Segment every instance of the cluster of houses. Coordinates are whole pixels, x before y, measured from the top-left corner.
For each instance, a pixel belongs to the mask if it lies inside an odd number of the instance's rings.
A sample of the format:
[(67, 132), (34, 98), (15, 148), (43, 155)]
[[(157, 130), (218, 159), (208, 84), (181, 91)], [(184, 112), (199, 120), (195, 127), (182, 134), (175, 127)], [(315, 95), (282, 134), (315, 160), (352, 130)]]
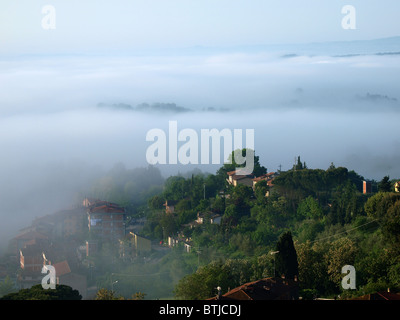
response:
[[(135, 225), (127, 222), (126, 210), (117, 204), (97, 199), (86, 198), (78, 206), (34, 219), (30, 226), (23, 229), (10, 242), (10, 251), (14, 253), (19, 265), (17, 277), (17, 284), (20, 289), (30, 287), (41, 282), (44, 276), (41, 269), (46, 265), (53, 265), (56, 272), (56, 283), (68, 285), (79, 291), (84, 299), (87, 295), (87, 278), (83, 268), (91, 267), (92, 260), (88, 258), (96, 255), (104, 242), (111, 242), (118, 245), (120, 258), (124, 260), (131, 260), (136, 257), (150, 253), (154, 246), (151, 240), (140, 235)], [(260, 181), (264, 180), (271, 186), (276, 173), (271, 173), (258, 177), (247, 175), (240, 175), (240, 172), (229, 172), (227, 181), (232, 185), (245, 184), (253, 187)], [(207, 223), (214, 224), (221, 224), (221, 215), (210, 212), (199, 212), (195, 220), (183, 226), (191, 228)], [(167, 240), (167, 247), (182, 245), (186, 252), (191, 252), (193, 248), (192, 240), (184, 236), (182, 232), (175, 237), (170, 236)], [(175, 203), (172, 201), (165, 201), (165, 213), (175, 213)]]
[(84, 299), (87, 293), (87, 285), (86, 276), (76, 271), (79, 270), (80, 260), (84, 253), (84, 248), (78, 240), (84, 231), (84, 225), (85, 211), (83, 207), (77, 207), (67, 210), (63, 210), (50, 215), (35, 219), (30, 226), (22, 229), (18, 235), (11, 239), (9, 249), (11, 253), (15, 254), (16, 259), (19, 264), (19, 268), (17, 274), (17, 284), (20, 289), (28, 288), (36, 284), (40, 284), (44, 276), (41, 269), (46, 265), (52, 265), (56, 270), (56, 284), (66, 284), (79, 291)]
[[(230, 186), (231, 185), (235, 187), (241, 184), (251, 187), (254, 190), (257, 183), (261, 181), (266, 181), (267, 185), (270, 190), (273, 186), (273, 179), (280, 173), (272, 172), (257, 177), (252, 174), (241, 174), (240, 169), (233, 171), (227, 172), (227, 178), (226, 180)], [(197, 219), (182, 226), (191, 228), (201, 225), (205, 223), (215, 224), (219, 225), (221, 223), (222, 215), (211, 212), (199, 212), (197, 215)], [(186, 237), (182, 231), (175, 236), (168, 236), (168, 247), (175, 247), (179, 245), (183, 246), (184, 251), (191, 252), (193, 248), (193, 245), (190, 237)], [(174, 213), (177, 201), (167, 201), (163, 204), (166, 213)], [(265, 195), (267, 197), (270, 195), (268, 190)]]
[[(186, 224), (182, 225), (182, 227), (186, 227), (193, 228), (200, 225), (207, 223), (219, 225), (221, 222), (222, 216), (218, 214), (211, 212), (198, 212), (197, 215), (197, 219)], [(186, 237), (182, 231), (175, 236), (169, 236), (167, 240), (168, 244), (170, 248), (182, 245), (185, 252), (192, 252), (193, 246), (192, 241), (190, 237)], [(171, 211), (171, 207), (166, 205)]]
[[(86, 197), (79, 206), (34, 219), (31, 225), (21, 230), (19, 234), (10, 241), (10, 251), (14, 253), (19, 266), (17, 277), (17, 284), (20, 289), (30, 287), (36, 284), (40, 284), (44, 276), (42, 270), (45, 265), (52, 265), (56, 272), (56, 283), (68, 285), (78, 290), (84, 299), (90, 297), (87, 281), (87, 274), (84, 270), (91, 266), (90, 258), (98, 253), (103, 243), (110, 242), (116, 244), (119, 249), (119, 257), (124, 260), (131, 260), (138, 256), (145, 256), (154, 250), (154, 242), (139, 234), (140, 229), (139, 224), (143, 225), (143, 221), (128, 224), (126, 209), (114, 203)], [(245, 284), (223, 295), (219, 295), (212, 299), (255, 299), (275, 296), (274, 299), (294, 299), (298, 297), (297, 286), (284, 280), (271, 278)], [(234, 187), (242, 184), (254, 188), (258, 182), (265, 181), (269, 187), (273, 188), (273, 180), (279, 173), (271, 172), (258, 177), (251, 175), (243, 175), (238, 171), (227, 172), (227, 182)], [(199, 212), (196, 219), (182, 226), (186, 228), (192, 228), (206, 224), (220, 224), (222, 216), (211, 212)], [(174, 236), (167, 237), (167, 246), (171, 248), (181, 246), (186, 253), (194, 250), (192, 240), (181, 232)], [(174, 213), (176, 202), (167, 200), (164, 204), (165, 213)], [(395, 192), (400, 192), (400, 181), (394, 185)], [(368, 194), (370, 186), (365, 181), (364, 192)], [(270, 196), (268, 191), (265, 196)]]
[(118, 244), (120, 257), (125, 258), (130, 258), (151, 250), (151, 241), (138, 235), (135, 226), (126, 224), (126, 210), (114, 203), (89, 198), (85, 198), (81, 205), (35, 219), (30, 226), (20, 230), (19, 234), (10, 240), (9, 251), (15, 256), (19, 266), (17, 274), (17, 285), (19, 289), (28, 288), (36, 284), (40, 284), (44, 276), (41, 269), (46, 265), (52, 265), (56, 272), (56, 283), (68, 285), (78, 290), (84, 299), (88, 296), (86, 269), (91, 266), (87, 258), (96, 255), (104, 242), (112, 242)]
[[(235, 186), (239, 185), (240, 184), (246, 185), (253, 188), (253, 190), (254, 190), (257, 183), (262, 181), (266, 182), (268, 187), (272, 188), (273, 186), (273, 181), (276, 176), (280, 174), (276, 172), (274, 172), (266, 173), (266, 174), (256, 177), (255, 175), (251, 174), (241, 174), (240, 170), (241, 169), (233, 171), (227, 172), (228, 178), (227, 176), (227, 181), (230, 185)], [(269, 196), (269, 192), (267, 192), (266, 196)]]
[[(128, 260), (140, 255), (145, 255), (151, 252), (154, 245), (151, 240), (141, 236), (134, 224), (127, 223), (126, 209), (114, 203), (97, 199), (85, 198), (79, 206), (64, 210), (35, 219), (30, 226), (23, 229), (10, 242), (10, 249), (15, 255), (19, 264), (19, 269), (17, 281), (20, 288), (26, 288), (41, 282), (43, 276), (41, 272), (44, 265), (52, 265), (56, 268), (57, 282), (61, 284), (67, 284), (79, 289), (82, 295), (85, 296), (86, 277), (75, 270), (82, 270), (82, 265), (87, 265), (87, 258), (96, 255), (104, 242), (118, 243), (120, 259)], [(227, 173), (227, 182), (232, 185), (244, 184), (253, 187), (260, 181), (266, 181), (269, 186), (273, 186), (272, 182), (277, 174), (273, 172), (257, 177), (250, 175), (241, 175), (239, 171), (232, 171)], [(221, 224), (221, 215), (210, 212), (199, 212), (195, 220), (183, 226), (191, 228), (207, 223), (214, 224)], [(167, 242), (168, 247), (174, 247), (181, 244), (186, 252), (191, 252), (193, 245), (190, 239), (181, 233), (174, 237), (168, 237)], [(174, 213), (176, 203), (172, 201), (165, 201), (165, 213)]]

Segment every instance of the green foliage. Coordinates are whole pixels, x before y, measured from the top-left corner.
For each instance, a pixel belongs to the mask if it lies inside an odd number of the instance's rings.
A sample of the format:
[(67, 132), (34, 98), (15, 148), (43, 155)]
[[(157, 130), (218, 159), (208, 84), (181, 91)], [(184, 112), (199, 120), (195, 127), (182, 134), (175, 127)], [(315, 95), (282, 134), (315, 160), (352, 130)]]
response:
[(267, 173), (267, 168), (266, 168), (260, 164), (259, 156), (256, 156), (254, 150), (245, 148), (241, 150), (239, 149), (235, 150), (229, 155), (227, 163), (217, 171), (217, 176), (218, 176), (225, 180), (226, 176), (226, 173), (232, 171), (236, 170), (236, 168), (241, 168), (246, 166), (246, 161), (242, 164), (237, 163), (236, 160), (237, 160), (235, 154), (241, 155), (243, 158), (246, 157), (247, 153), (249, 153), (249, 156), (253, 155), (254, 166), (253, 171), (252, 173), (256, 176), (260, 176)]
[(251, 263), (249, 261), (242, 259), (229, 259), (224, 262), (219, 261), (215, 261), (205, 266), (201, 267), (193, 274), (185, 276), (176, 286), (174, 291), (176, 299), (195, 300), (201, 300), (210, 298), (216, 295), (216, 289), (219, 285), (224, 293), (229, 290), (227, 288), (233, 288), (251, 280), (253, 272)]
[(318, 203), (312, 196), (308, 196), (308, 197), (301, 201), (297, 209), (297, 213), (299, 217), (304, 218), (314, 219), (318, 219), (322, 218), (323, 214), (323, 211), (321, 207)]
[(355, 185), (348, 179), (345, 184), (341, 184), (336, 188), (332, 202), (331, 208), (328, 217), (328, 223), (333, 224), (339, 223), (343, 225), (343, 224), (348, 223), (353, 219), (359, 215), (362, 215), (364, 212), (364, 199), (359, 195), (357, 195), (357, 190)]
[[(125, 300), (123, 296), (118, 294), (114, 291), (103, 288), (99, 289), (96, 293), (95, 300)], [(132, 294), (131, 298), (126, 300), (144, 300), (145, 295), (147, 294), (141, 292), (137, 292), (133, 294)]]
[(28, 289), (22, 289), (15, 293), (11, 293), (3, 296), (0, 300), (81, 300), (82, 297), (77, 290), (75, 290), (68, 286), (64, 285), (56, 285), (56, 289), (43, 289), (42, 285), (38, 284), (40, 285), (35, 285)]
[(284, 275), (286, 279), (291, 279), (293, 280), (295, 276), (298, 276), (298, 265), (297, 254), (294, 245), (291, 232), (287, 231), (280, 236), (276, 245), (276, 251), (279, 251), (276, 255), (276, 275), (281, 276), (279, 275)]
[[(203, 299), (215, 296), (217, 285), (226, 291), (247, 281), (273, 276), (275, 257), (277, 275), (285, 274), (288, 279), (298, 275), (304, 300), (318, 296), (343, 294), (340, 286), (342, 265), (353, 264), (357, 271), (357, 285), (361, 292), (400, 285), (400, 195), (388, 191), (389, 177), (383, 179), (379, 185), (381, 192), (370, 195), (361, 194), (363, 178), (355, 172), (343, 167), (336, 168), (333, 164), (326, 170), (309, 168), (299, 157), (292, 170), (282, 172), (274, 179), (272, 188), (264, 181), (258, 182), (254, 190), (246, 185), (231, 186), (226, 183), (226, 173), (242, 166), (234, 162), (221, 167), (215, 175), (196, 172), (186, 175), (171, 176), (160, 184), (156, 172), (152, 171), (154, 182), (145, 185), (142, 204), (149, 207), (145, 212), (147, 219), (143, 234), (158, 240), (179, 234), (191, 240), (193, 252), (184, 254), (182, 248), (175, 248), (155, 266), (131, 266), (123, 272), (129, 273), (147, 273), (153, 270), (158, 275), (163, 269), (168, 275), (157, 276), (157, 283), (163, 291), (175, 285), (175, 297), (181, 299)], [(99, 180), (97, 188), (112, 198), (135, 207), (137, 202), (133, 202), (132, 195), (137, 195), (135, 181), (126, 178), (130, 171), (117, 166), (110, 174)], [(205, 223), (191, 228), (186, 225), (194, 221), (198, 213), (211, 215), (217, 213), (223, 216), (220, 225)], [(133, 287), (146, 292), (146, 281), (126, 281), (125, 296), (129, 296)], [(254, 155), (255, 172), (258, 176), (266, 172), (266, 168), (260, 165), (259, 157)], [(162, 205), (167, 200), (176, 202), (174, 213), (166, 213)], [(278, 250), (278, 254), (272, 256), (268, 252)]]
[(390, 177), (389, 176), (385, 176), (380, 182), (378, 185), (378, 190), (381, 192), (391, 192), (392, 190), (392, 186), (390, 181)]
[(369, 216), (377, 219), (381, 222), (384, 239), (388, 241), (397, 252), (400, 253), (400, 194), (396, 193), (384, 192), (380, 192), (369, 198), (365, 205), (365, 210)]
[(0, 282), (0, 297), (4, 296), (5, 295), (16, 291), (15, 287), (13, 282), (9, 276), (6, 276), (3, 282)]
[(163, 208), (163, 205), (165, 202), (161, 195), (155, 195), (149, 199), (148, 202), (149, 207), (154, 210), (158, 210)]

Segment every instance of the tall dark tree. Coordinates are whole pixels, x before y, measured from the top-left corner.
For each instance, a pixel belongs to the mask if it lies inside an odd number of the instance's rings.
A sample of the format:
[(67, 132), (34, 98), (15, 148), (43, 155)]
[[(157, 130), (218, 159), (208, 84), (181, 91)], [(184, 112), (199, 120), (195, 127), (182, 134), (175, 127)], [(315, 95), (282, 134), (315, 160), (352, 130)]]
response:
[[(232, 152), (227, 160), (229, 161), (229, 163), (225, 163), (217, 172), (217, 176), (222, 176), (225, 180), (226, 176), (226, 172), (233, 171), (237, 168), (246, 167), (244, 166), (249, 165), (246, 161), (242, 164), (237, 163), (236, 160), (235, 153), (241, 154), (241, 155), (244, 159), (247, 156), (253, 155), (254, 159), (253, 163), (254, 165), (253, 171), (252, 174), (256, 176), (260, 176), (266, 174), (268, 169), (260, 164), (259, 156), (256, 156), (254, 150), (250, 149), (243, 148), (241, 151), (238, 149)], [(249, 153), (249, 155), (246, 154)]]
[(276, 276), (284, 275), (286, 279), (290, 279), (293, 280), (295, 276), (298, 276), (298, 265), (297, 254), (294, 245), (291, 232), (288, 231), (280, 236), (276, 245), (276, 250), (279, 253), (276, 253), (275, 259)]
[(302, 164), (300, 156), (298, 156), (297, 160), (297, 164), (296, 164), (293, 166), (293, 170), (301, 170), (305, 168), (305, 161), (303, 166), (303, 164)]
[(385, 176), (379, 183), (378, 188), (380, 192), (390, 192), (392, 188), (390, 181), (390, 180), (389, 176)]

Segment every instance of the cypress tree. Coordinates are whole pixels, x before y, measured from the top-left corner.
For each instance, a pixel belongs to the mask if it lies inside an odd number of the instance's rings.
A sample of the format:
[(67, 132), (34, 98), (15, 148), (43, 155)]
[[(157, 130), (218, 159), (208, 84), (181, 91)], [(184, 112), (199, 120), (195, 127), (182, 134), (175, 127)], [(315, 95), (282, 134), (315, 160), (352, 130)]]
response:
[(284, 275), (286, 279), (290, 279), (293, 280), (298, 274), (298, 267), (297, 254), (294, 245), (291, 233), (292, 232), (288, 231), (281, 235), (277, 243), (276, 247), (276, 251), (280, 251), (276, 255), (276, 275), (279, 276)]

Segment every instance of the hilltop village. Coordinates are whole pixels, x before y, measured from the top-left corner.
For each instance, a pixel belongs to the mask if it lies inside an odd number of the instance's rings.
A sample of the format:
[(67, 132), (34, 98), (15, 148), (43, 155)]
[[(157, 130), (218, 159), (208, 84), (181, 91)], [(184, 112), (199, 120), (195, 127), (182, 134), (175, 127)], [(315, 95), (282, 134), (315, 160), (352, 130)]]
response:
[[(308, 168), (299, 158), (291, 170), (270, 172), (256, 161), (255, 174), (243, 175), (231, 166), (225, 165), (215, 175), (193, 174), (189, 177), (173, 176), (165, 181), (162, 188), (146, 198), (146, 204), (134, 210), (115, 201), (86, 197), (72, 207), (35, 219), (10, 240), (8, 252), (0, 263), (0, 276), (5, 284), (13, 284), (2, 295), (41, 284), (44, 275), (42, 267), (51, 264), (56, 270), (56, 282), (77, 290), (83, 299), (96, 299), (102, 289), (122, 297), (138, 296), (150, 299), (166, 298), (189, 299), (275, 299), (356, 298), (371, 299), (378, 296), (397, 300), (397, 279), (394, 271), (399, 263), (397, 254), (381, 263), (382, 269), (369, 271), (363, 267), (368, 261), (382, 261), (383, 255), (397, 253), (396, 233), (392, 231), (397, 225), (396, 218), (400, 204), (400, 182), (385, 177), (379, 182), (367, 180), (352, 171), (332, 165), (326, 170)], [(341, 274), (337, 263), (355, 265), (359, 275), (359, 291), (343, 291), (340, 287)], [(385, 248), (380, 257), (376, 257), (376, 248)], [(286, 249), (294, 259), (282, 258)], [(374, 251), (366, 245), (372, 238), (374, 242)]]

